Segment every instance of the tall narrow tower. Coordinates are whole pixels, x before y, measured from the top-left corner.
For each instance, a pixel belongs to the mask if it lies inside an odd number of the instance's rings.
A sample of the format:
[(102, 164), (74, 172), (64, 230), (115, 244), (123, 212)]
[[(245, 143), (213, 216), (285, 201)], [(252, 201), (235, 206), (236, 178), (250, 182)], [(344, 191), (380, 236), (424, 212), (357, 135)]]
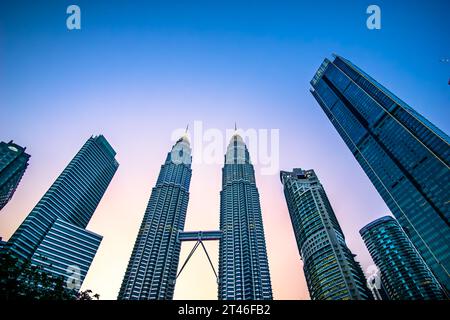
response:
[(442, 285), (450, 292), (450, 138), (424, 117), (351, 62), (336, 55), (333, 62), (327, 59), (323, 62), (311, 82), (313, 95), (373, 184), (391, 211)]
[(152, 191), (137, 237), (117, 299), (128, 300), (144, 300), (157, 299), (168, 300), (173, 298), (177, 270), (178, 266), (181, 243), (177, 240), (177, 234), (184, 229), (185, 220), (189, 197), (189, 189), (191, 177), (191, 152), (190, 143), (185, 135), (176, 142), (161, 168), (156, 184)]
[(251, 163), (248, 150), (241, 136), (235, 134), (230, 141), (225, 158), (225, 164), (222, 171), (222, 190), (220, 194), (221, 201), (220, 206), (220, 228), (223, 232), (219, 247), (219, 281), (218, 298), (224, 300), (253, 300), (272, 299), (272, 292), (266, 248), (259, 196), (255, 181), (254, 167)]
[(24, 148), (10, 141), (9, 143), (0, 142), (0, 210), (7, 204), (12, 197), (28, 165), (28, 162), (30, 155), (26, 153)]
[(104, 137), (100, 136), (90, 137), (30, 213), (12, 236), (5, 247), (21, 262), (30, 262), (34, 265), (39, 265), (46, 271), (55, 275), (67, 278), (74, 276), (78, 278), (77, 284), (78, 288), (84, 279), (100, 243), (102, 237), (85, 229), (114, 175), (119, 165), (115, 158), (116, 153)]
[(354, 260), (354, 256), (346, 244), (344, 236), (324, 189), (314, 171), (310, 170), (294, 169), (293, 172), (281, 172), (280, 177), (284, 187), (284, 191), (300, 255), (303, 262), (303, 267), (311, 299), (316, 300), (365, 300), (373, 298), (366, 284), (366, 280), (359, 264)]

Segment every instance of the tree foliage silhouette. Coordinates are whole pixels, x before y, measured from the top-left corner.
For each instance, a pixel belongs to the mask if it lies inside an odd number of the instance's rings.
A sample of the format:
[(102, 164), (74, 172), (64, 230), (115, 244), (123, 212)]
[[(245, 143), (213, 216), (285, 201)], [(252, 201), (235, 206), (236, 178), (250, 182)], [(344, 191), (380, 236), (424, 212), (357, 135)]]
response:
[(99, 299), (99, 294), (92, 294), (92, 290), (87, 290), (79, 292), (73, 289), (68, 289), (63, 277), (56, 277), (44, 271), (42, 267), (31, 265), (29, 262), (21, 263), (7, 252), (2, 252), (0, 255), (0, 300), (90, 300)]

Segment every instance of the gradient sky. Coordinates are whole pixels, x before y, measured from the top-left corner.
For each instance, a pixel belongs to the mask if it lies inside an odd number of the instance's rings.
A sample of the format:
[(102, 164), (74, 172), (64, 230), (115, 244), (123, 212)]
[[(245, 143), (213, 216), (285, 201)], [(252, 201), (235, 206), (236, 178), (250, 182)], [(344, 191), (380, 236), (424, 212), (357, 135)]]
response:
[[(87, 228), (104, 236), (102, 243), (83, 286), (100, 294), (102, 299), (116, 298), (147, 202), (161, 165), (173, 143), (170, 138), (173, 130), (202, 120), (205, 128), (230, 129), (237, 122), (240, 128), (280, 129), (280, 169), (287, 170), (298, 167), (315, 169), (327, 192), (351, 249), (365, 268), (372, 263), (358, 232), (366, 223), (390, 213), (369, 180), (309, 92), (309, 82), (323, 59), (335, 52), (352, 61), (446, 132), (450, 131), (449, 86), (450, 64), (440, 60), (450, 58), (448, 1), (213, 1), (0, 1), (0, 140), (14, 140), (31, 154), (30, 164), (12, 200), (0, 213), (0, 236), (8, 239), (90, 135), (103, 133), (115, 149), (120, 167)], [(257, 167), (257, 184), (259, 188), (274, 295), (274, 299), (310, 299), (278, 175), (261, 176)], [(217, 229), (219, 221), (219, 193), (221, 186), (221, 165), (194, 165), (185, 230)], [(217, 287), (205, 255), (199, 250), (179, 278), (175, 291), (175, 299), (217, 299)], [(366, 7), (378, 3), (382, 12), (382, 30), (372, 32), (366, 28)], [(70, 31), (66, 28), (66, 9), (72, 3), (81, 7), (82, 30)], [(217, 244), (207, 244), (217, 267)], [(181, 262), (193, 246), (183, 243)]]

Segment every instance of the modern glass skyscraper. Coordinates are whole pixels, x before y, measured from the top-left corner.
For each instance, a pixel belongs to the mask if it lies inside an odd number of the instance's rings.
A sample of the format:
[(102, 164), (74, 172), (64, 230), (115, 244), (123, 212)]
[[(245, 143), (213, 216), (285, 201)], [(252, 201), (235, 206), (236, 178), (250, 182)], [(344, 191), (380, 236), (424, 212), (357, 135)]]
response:
[(61, 276), (71, 283), (71, 287), (79, 289), (85, 277), (94, 258), (102, 239), (102, 236), (84, 229), (76, 226), (61, 219), (57, 219), (53, 224), (36, 250), (31, 259), (32, 265), (37, 265), (41, 266), (43, 270), (55, 276)]
[(222, 190), (220, 194), (220, 228), (223, 232), (219, 247), (219, 282), (218, 297), (222, 300), (253, 300), (272, 299), (272, 292), (261, 211), (258, 191), (256, 186), (254, 169), (251, 163), (248, 150), (241, 136), (234, 134), (230, 142), (225, 157), (225, 164), (222, 171)]
[(0, 210), (7, 204), (12, 197), (28, 165), (28, 161), (31, 156), (25, 152), (25, 148), (11, 142), (0, 142)]
[(449, 137), (409, 106), (352, 63), (336, 55), (334, 61), (325, 59), (311, 82), (313, 95), (370, 179), (389, 208), (442, 285), (450, 292), (450, 227), (449, 223), (450, 213), (450, 154)]
[(388, 294), (392, 300), (429, 300), (444, 299), (444, 292), (427, 265), (417, 251), (396, 220), (389, 216), (385, 216), (370, 223), (359, 231), (375, 263), (379, 269), (382, 283)]
[(312, 300), (365, 300), (372, 299), (372, 295), (367, 286), (365, 277), (358, 262), (354, 261), (354, 256), (346, 245), (344, 236), (324, 189), (314, 171), (312, 170), (293, 169), (293, 172), (281, 171), (280, 178), (284, 188), (284, 192), (298, 246), (309, 291)]
[[(100, 136), (90, 137), (19, 227), (8, 242), (7, 249), (22, 262), (30, 261), (34, 264), (43, 266), (47, 271), (68, 277), (79, 277), (81, 284), (100, 243), (101, 237), (84, 229), (87, 225), (113, 177), (119, 165), (115, 159), (116, 153), (104, 137)], [(74, 270), (80, 269), (81, 275), (74, 275)]]
[(191, 177), (191, 148), (187, 137), (181, 137), (176, 143), (168, 154), (164, 163), (161, 168), (156, 184), (152, 191), (143, 220), (141, 224), (128, 266), (117, 299), (128, 300), (142, 300), (159, 299), (168, 300), (173, 298), (181, 244), (177, 238), (178, 231), (182, 231), (184, 227), (189, 197), (189, 189)]

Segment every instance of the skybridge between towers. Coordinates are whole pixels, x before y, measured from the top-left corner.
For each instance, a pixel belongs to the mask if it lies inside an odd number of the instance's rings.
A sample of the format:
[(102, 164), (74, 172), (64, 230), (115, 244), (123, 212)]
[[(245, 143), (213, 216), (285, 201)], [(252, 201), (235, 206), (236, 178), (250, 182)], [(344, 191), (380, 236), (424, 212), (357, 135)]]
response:
[(216, 278), (217, 284), (219, 281), (217, 273), (212, 262), (205, 246), (203, 242), (206, 241), (217, 241), (221, 239), (222, 235), (222, 231), (218, 230), (213, 231), (178, 231), (177, 238), (178, 242), (194, 241), (196, 242), (179, 271), (174, 282), (175, 282), (198, 247), (201, 246), (203, 249), (208, 259), (210, 265), (213, 271)]

